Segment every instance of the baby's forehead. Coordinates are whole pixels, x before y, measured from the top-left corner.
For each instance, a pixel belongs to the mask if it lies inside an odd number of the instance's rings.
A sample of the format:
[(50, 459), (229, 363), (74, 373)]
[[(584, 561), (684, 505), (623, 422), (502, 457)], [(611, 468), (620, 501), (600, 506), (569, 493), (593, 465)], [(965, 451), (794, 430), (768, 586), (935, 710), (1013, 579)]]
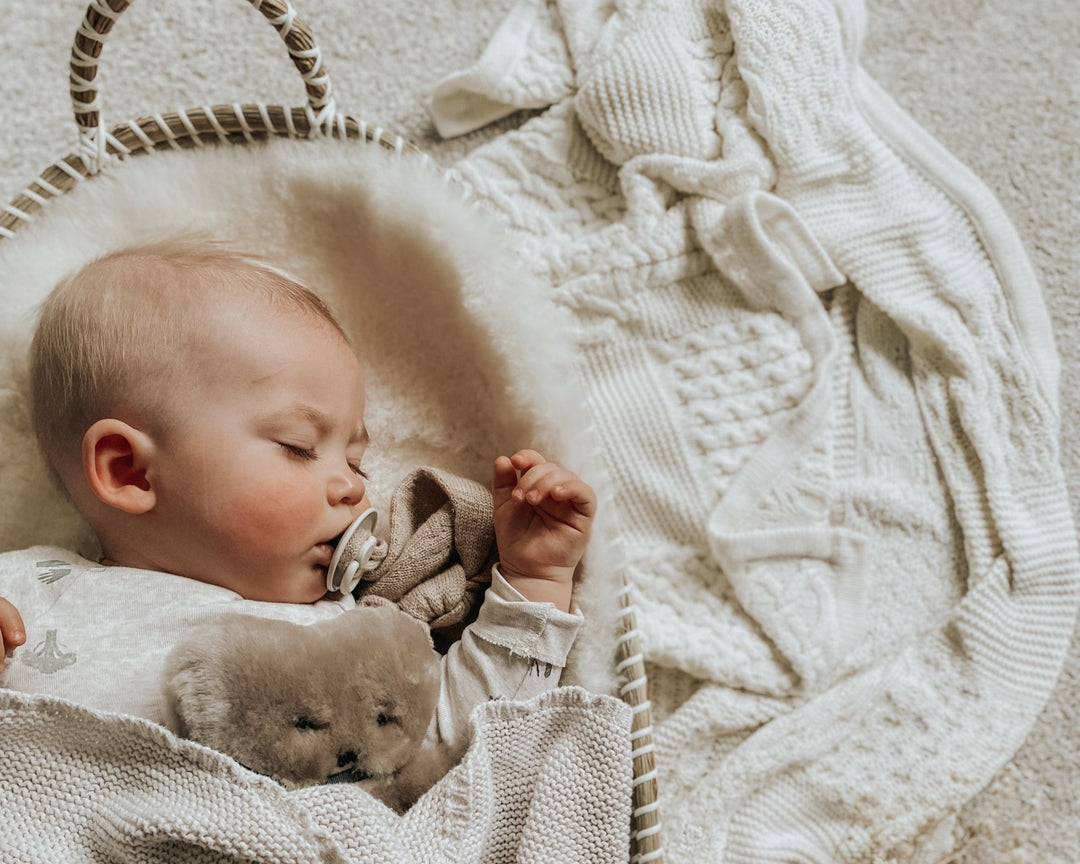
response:
[(93, 329), (114, 330), (112, 322), (125, 322), (119, 327), (126, 335), (133, 357), (153, 349), (161, 360), (188, 352), (187, 360), (197, 360), (199, 354), (218, 354), (232, 332), (256, 330), (266, 339), (277, 333), (304, 331), (304, 339), (323, 341), (335, 333), (351, 351), (351, 341), (325, 302), (319, 296), (285, 272), (258, 259), (212, 247), (174, 244), (121, 250), (91, 263), (70, 280), (67, 305)]
[(100, 303), (119, 302), (164, 311), (186, 308), (198, 311), (226, 293), (239, 299), (246, 293), (236, 290), (243, 285), (254, 285), (259, 278), (256, 268), (251, 267), (246, 272), (236, 265), (210, 259), (173, 260), (135, 250), (125, 250), (90, 263), (75, 276), (69, 289), (90, 299), (97, 298)]
[(303, 285), (272, 266), (240, 255), (184, 250), (178, 253), (151, 248), (124, 250), (92, 263), (80, 275), (86, 289), (152, 313), (155, 310), (168, 316), (190, 316), (211, 315), (226, 305), (252, 312), (279, 308), (312, 312), (336, 326), (336, 322), (321, 300)]

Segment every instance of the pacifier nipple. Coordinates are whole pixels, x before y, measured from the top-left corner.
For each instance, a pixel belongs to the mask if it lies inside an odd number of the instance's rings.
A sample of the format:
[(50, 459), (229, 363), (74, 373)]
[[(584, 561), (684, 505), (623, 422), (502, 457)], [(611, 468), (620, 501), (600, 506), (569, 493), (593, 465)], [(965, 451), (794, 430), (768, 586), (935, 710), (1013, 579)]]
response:
[(326, 584), (329, 592), (350, 593), (361, 580), (364, 574), (375, 570), (384, 555), (376, 555), (376, 551), (385, 551), (373, 533), (377, 520), (377, 513), (375, 509), (369, 508), (353, 521), (341, 536), (328, 567)]

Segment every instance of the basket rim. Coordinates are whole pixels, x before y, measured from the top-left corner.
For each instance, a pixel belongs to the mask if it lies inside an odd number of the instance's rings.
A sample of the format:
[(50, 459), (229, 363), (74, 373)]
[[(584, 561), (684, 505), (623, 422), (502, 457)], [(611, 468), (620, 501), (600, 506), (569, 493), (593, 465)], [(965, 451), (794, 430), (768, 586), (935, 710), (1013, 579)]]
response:
[[(414, 144), (378, 125), (338, 112), (327, 123), (320, 123), (310, 106), (289, 108), (262, 103), (234, 103), (198, 107), (145, 116), (112, 126), (106, 137), (106, 165), (118, 164), (130, 158), (170, 150), (190, 149), (225, 144), (251, 144), (279, 138), (307, 139), (330, 138), (377, 145), (387, 150), (417, 156), (428, 162), (432, 158)], [(77, 186), (81, 181), (98, 173), (105, 167), (84, 148), (78, 148), (51, 163), (0, 211), (0, 241), (11, 237), (49, 203)]]

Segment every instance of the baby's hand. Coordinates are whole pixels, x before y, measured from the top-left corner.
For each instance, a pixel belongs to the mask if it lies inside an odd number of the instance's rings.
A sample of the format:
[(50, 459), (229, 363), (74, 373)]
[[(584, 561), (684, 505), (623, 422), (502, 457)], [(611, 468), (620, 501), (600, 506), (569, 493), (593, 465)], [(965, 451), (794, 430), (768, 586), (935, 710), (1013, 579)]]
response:
[(18, 611), (11, 603), (4, 598), (0, 598), (0, 642), (3, 648), (3, 654), (0, 658), (0, 673), (4, 668), (6, 658), (11, 656), (14, 649), (25, 642), (25, 627)]
[(500, 570), (509, 583), (530, 600), (553, 602), (565, 611), (569, 609), (574, 571), (584, 552), (589, 538), (596, 509), (596, 497), (593, 490), (572, 472), (546, 460), (534, 450), (522, 450), (510, 457), (501, 456), (495, 461), (493, 480), (494, 523), (500, 560)]

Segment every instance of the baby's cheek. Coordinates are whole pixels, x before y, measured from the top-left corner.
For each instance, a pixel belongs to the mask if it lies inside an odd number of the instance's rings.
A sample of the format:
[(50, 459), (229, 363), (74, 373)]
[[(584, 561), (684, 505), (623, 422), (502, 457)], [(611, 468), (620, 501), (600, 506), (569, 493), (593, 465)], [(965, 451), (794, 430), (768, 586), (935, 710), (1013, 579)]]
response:
[(248, 486), (233, 504), (237, 512), (235, 520), (230, 520), (237, 535), (235, 539), (242, 542), (252, 540), (273, 545), (277, 541), (287, 544), (291, 536), (308, 534), (314, 530), (321, 512), (318, 500), (303, 483), (283, 479), (275, 482), (253, 483)]

